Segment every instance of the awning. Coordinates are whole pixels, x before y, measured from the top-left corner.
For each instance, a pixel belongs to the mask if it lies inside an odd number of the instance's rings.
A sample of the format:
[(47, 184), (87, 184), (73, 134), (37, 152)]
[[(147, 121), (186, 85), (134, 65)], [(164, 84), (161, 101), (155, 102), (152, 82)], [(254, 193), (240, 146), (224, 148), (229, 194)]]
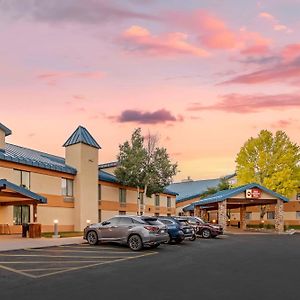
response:
[(8, 181), (5, 179), (0, 179), (0, 205), (7, 205), (28, 204), (44, 204), (48, 203), (46, 198), (31, 191), (23, 187), (17, 185)]

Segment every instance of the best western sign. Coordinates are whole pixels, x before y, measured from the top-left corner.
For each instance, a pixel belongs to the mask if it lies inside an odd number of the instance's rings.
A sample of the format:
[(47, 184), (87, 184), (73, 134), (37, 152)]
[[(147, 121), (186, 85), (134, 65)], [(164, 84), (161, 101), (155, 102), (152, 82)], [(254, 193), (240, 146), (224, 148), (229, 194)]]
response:
[(246, 198), (257, 199), (261, 198), (261, 194), (262, 194), (261, 190), (257, 188), (253, 188), (251, 189), (247, 189), (246, 192)]

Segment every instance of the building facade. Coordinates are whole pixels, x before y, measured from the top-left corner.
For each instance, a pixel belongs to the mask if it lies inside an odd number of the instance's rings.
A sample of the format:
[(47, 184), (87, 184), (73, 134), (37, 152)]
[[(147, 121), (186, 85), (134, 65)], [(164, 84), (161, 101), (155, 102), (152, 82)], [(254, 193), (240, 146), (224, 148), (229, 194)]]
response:
[(148, 215), (175, 215), (176, 211), (175, 199), (177, 194), (167, 190), (163, 193), (144, 198), (141, 191), (136, 188), (121, 185), (107, 168), (102, 169), (98, 162), (99, 151), (101, 147), (84, 127), (79, 126), (65, 143), (65, 158), (7, 143), (6, 138), (13, 132), (0, 123), (0, 184), (0, 221), (0, 233), (21, 233), (22, 223), (36, 222), (42, 224), (42, 232), (53, 232), (53, 221), (58, 221), (59, 231), (81, 231), (89, 223), (103, 221), (117, 214), (136, 214), (141, 213)]

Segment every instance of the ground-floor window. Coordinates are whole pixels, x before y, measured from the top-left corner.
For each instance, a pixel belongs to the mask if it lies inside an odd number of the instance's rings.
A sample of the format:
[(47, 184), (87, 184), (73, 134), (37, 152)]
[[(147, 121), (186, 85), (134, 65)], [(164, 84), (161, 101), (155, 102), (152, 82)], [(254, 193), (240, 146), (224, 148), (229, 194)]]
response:
[(246, 212), (245, 215), (245, 219), (247, 220), (251, 220), (252, 218), (252, 212)]
[(15, 225), (20, 225), (24, 223), (29, 223), (30, 221), (30, 207), (27, 205), (20, 205), (18, 206), (14, 206), (13, 209), (13, 220)]
[(267, 212), (267, 219), (275, 219), (275, 212), (273, 211), (269, 212)]
[(296, 219), (300, 219), (300, 211), (296, 211)]
[(119, 215), (126, 215), (126, 211), (119, 211)]

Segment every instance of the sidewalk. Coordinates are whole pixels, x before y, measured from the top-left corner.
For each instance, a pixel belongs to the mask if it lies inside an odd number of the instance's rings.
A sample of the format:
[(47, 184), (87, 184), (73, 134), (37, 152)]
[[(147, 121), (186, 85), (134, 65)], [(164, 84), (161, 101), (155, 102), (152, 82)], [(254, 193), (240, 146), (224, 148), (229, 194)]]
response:
[(23, 238), (19, 236), (11, 235), (0, 235), (0, 252), (3, 251), (15, 250), (29, 248), (39, 248), (57, 246), (75, 244), (80, 244), (85, 242), (85, 240), (81, 237), (56, 238), (39, 238), (35, 239), (27, 238)]

